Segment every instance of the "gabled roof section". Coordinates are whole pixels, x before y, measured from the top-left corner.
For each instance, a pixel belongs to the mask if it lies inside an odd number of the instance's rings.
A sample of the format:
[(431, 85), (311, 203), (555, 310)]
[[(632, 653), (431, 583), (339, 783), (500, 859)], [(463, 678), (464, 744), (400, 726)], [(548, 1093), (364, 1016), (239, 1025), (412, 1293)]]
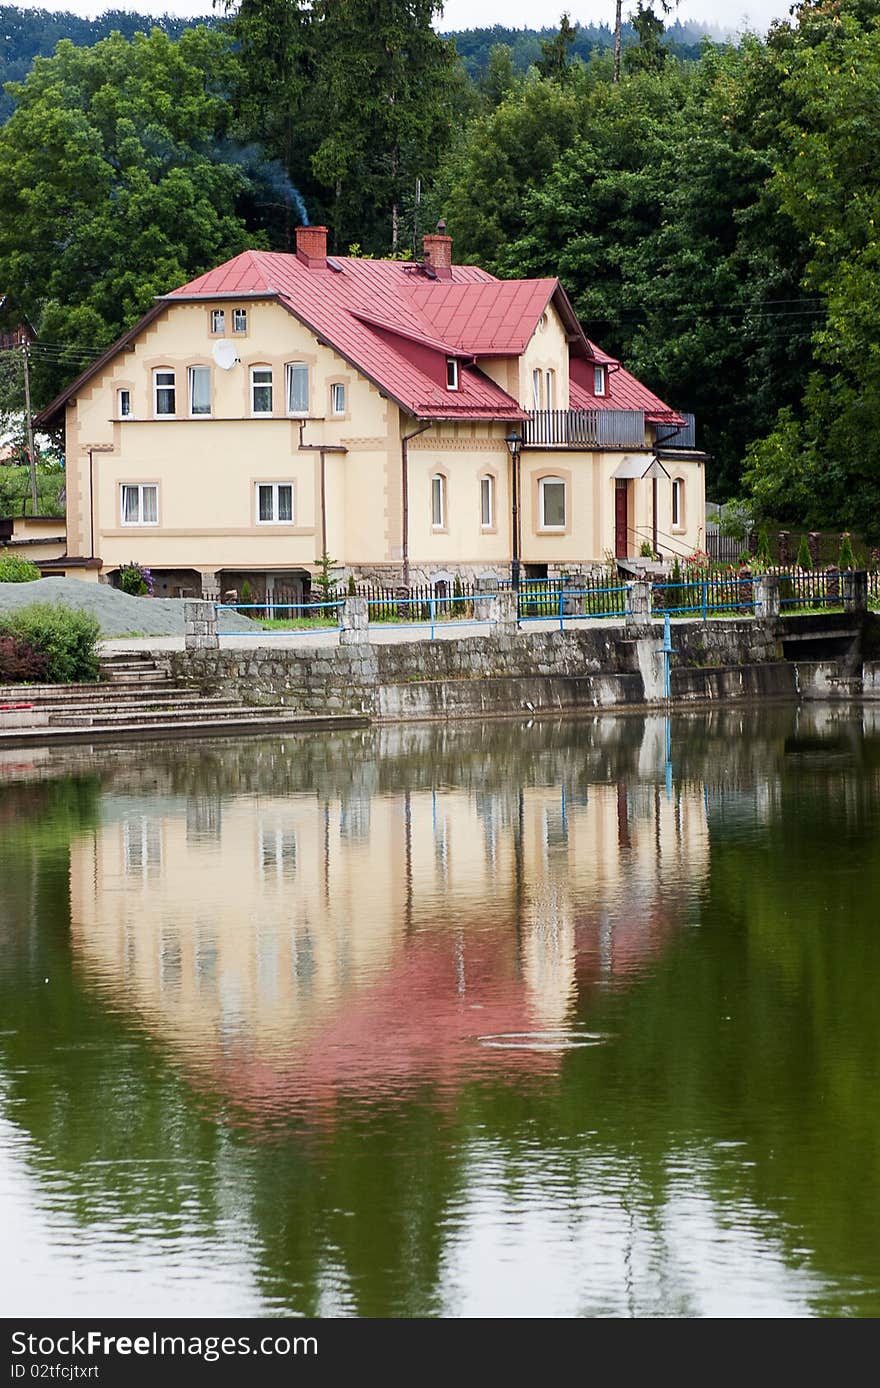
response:
[[(306, 265), (294, 254), (248, 251), (166, 296), (168, 302), (240, 295), (275, 297), (296, 318), (409, 413), (421, 418), (520, 419), (524, 413), (516, 401), (475, 367), (464, 364), (459, 375), (459, 390), (451, 391), (419, 360), (424, 347), (444, 355), (463, 355), (432, 324), (419, 305), (416, 292), (421, 285), (432, 285), (413, 263), (335, 257), (325, 266)], [(499, 284), (477, 267), (453, 266), (453, 278), (444, 287), (473, 288)]]
[[(500, 281), (478, 267), (452, 265), (450, 279), (430, 278), (418, 263), (333, 257), (325, 261), (302, 259), (296, 254), (248, 250), (162, 297), (144, 317), (110, 347), (36, 418), (42, 427), (52, 423), (66, 402), (119, 352), (132, 345), (146, 325), (177, 302), (272, 299), (410, 415), (423, 419), (470, 419), (516, 421), (526, 416), (518, 402), (478, 368), (480, 358), (521, 356), (550, 304), (557, 310), (568, 342), (571, 373), (571, 408), (643, 409), (649, 417), (675, 422), (680, 418), (586, 337), (564, 289), (556, 279)], [(596, 398), (590, 390), (593, 363), (609, 366), (609, 394)], [(447, 388), (445, 357), (459, 359), (458, 390)]]
[[(641, 410), (651, 423), (684, 424), (683, 417), (673, 410), (624, 368), (620, 367), (607, 373), (605, 396), (595, 396), (588, 384), (588, 372), (592, 372), (592, 365), (573, 360), (570, 364), (570, 406), (572, 410)], [(615, 359), (603, 355), (598, 359), (600, 364), (616, 364)]]

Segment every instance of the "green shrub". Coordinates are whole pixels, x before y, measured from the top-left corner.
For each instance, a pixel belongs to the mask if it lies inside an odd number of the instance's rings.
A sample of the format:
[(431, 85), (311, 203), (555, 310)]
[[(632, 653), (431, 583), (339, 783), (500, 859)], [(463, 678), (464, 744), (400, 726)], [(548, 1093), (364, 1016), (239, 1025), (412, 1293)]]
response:
[(463, 616), (465, 609), (465, 605), (463, 599), (463, 585), (460, 575), (456, 573), (453, 584), (453, 600), (451, 610), (453, 616)]
[(0, 636), (8, 636), (27, 645), (44, 656), (46, 661), (45, 680), (50, 683), (92, 682), (98, 680), (99, 672), (97, 645), (100, 635), (100, 626), (95, 618), (81, 611), (47, 603), (36, 603), (0, 617)]
[(42, 578), (38, 567), (25, 558), (6, 550), (0, 552), (0, 583), (8, 583), (31, 582)]
[(773, 562), (768, 531), (766, 526), (760, 529), (758, 536), (758, 545), (755, 557), (755, 568), (759, 571), (765, 570), (771, 567)]
[(350, 572), (348, 579), (347, 591), (349, 596), (356, 596), (356, 584), (354, 574)]
[(802, 534), (800, 540), (796, 561), (796, 566), (805, 571), (812, 571), (813, 563), (808, 541), (807, 536)]
[(844, 532), (841, 537), (841, 544), (837, 564), (838, 569), (843, 570), (853, 570), (856, 566), (854, 553), (850, 533)]
[(118, 586), (121, 591), (131, 596), (153, 596), (153, 581), (151, 571), (147, 568), (134, 562), (125, 565), (119, 570), (118, 579)]

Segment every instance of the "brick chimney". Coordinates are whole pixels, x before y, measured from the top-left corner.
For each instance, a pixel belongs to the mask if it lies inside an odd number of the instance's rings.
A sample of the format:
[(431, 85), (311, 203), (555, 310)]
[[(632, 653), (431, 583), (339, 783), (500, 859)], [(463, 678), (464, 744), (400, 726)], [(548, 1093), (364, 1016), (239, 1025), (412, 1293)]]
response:
[(327, 259), (327, 243), (328, 231), (326, 226), (299, 226), (295, 229), (296, 243), (296, 253), (299, 259), (311, 268), (325, 268)]
[(452, 278), (452, 238), (445, 234), (446, 225), (442, 219), (437, 224), (436, 234), (424, 234), (423, 239), (423, 261), (433, 269), (438, 278), (447, 279)]

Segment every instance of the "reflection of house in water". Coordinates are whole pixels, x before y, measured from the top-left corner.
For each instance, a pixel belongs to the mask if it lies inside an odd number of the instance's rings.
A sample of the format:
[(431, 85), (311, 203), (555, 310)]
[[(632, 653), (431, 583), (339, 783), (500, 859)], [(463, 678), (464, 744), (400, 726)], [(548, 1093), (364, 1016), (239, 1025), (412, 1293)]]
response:
[[(630, 787), (594, 783), (570, 793), (562, 786), (535, 785), (509, 791), (445, 789), (372, 793), (364, 786), (323, 801), (310, 792), (277, 795), (106, 797), (102, 824), (70, 846), (73, 943), (81, 964), (96, 983), (137, 1012), (196, 1068), (252, 1103), (279, 1105), (351, 1092), (389, 1090), (422, 1079), (453, 1081), (477, 1059), (482, 1072), (493, 1062), (479, 1037), (570, 1028), (579, 993), (599, 979), (628, 979), (654, 957), (701, 884), (709, 856), (703, 794), (694, 788), (668, 800), (657, 785), (634, 781)], [(494, 1051), (499, 1070), (548, 1072), (558, 1064), (559, 1051), (527, 1047)]]

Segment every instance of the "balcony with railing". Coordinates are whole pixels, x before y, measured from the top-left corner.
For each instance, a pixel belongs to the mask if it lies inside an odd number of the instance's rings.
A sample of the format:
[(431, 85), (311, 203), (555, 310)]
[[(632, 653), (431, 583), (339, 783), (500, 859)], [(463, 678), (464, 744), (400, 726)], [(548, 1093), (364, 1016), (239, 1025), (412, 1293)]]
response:
[(572, 448), (645, 447), (645, 416), (643, 411), (609, 409), (605, 410), (553, 410), (532, 412), (523, 423), (523, 445), (529, 447), (567, 447)]
[[(532, 412), (523, 423), (523, 445), (527, 447), (542, 447), (582, 449), (624, 448), (643, 448), (650, 445), (651, 440), (647, 438), (645, 412), (634, 410), (598, 409), (594, 410), (557, 410)], [(683, 425), (651, 421), (658, 449), (695, 448), (695, 426), (693, 414), (685, 414)]]

